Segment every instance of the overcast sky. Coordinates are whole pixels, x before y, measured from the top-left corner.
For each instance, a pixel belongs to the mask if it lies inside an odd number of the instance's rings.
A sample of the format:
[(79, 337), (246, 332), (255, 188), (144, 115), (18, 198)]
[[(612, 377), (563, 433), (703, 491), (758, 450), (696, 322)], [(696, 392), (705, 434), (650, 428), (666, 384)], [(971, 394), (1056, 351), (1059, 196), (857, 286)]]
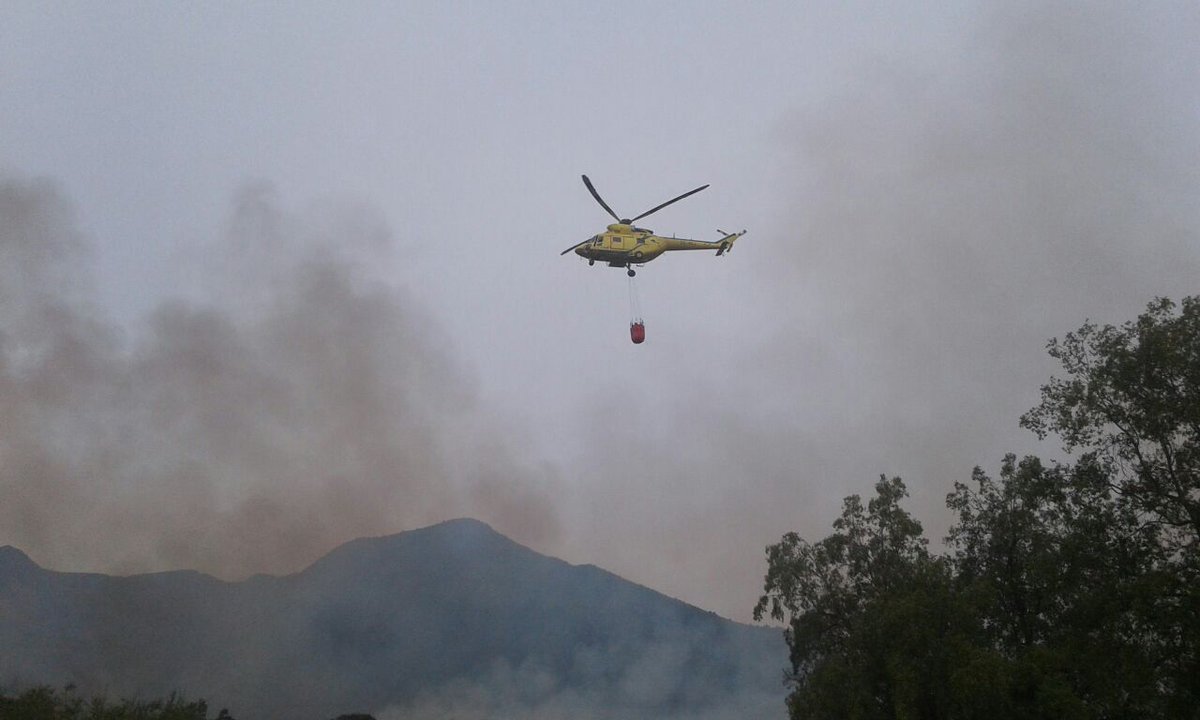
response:
[[(869, 493), (880, 473), (903, 476), (933, 541), (946, 531), (945, 494), (976, 465), (995, 472), (1004, 452), (1059, 454), (1016, 426), (1054, 369), (1044, 343), (1084, 323), (1131, 320), (1153, 297), (1196, 294), (1200, 260), (1200, 7), (1195, 3), (524, 3), (16, 3), (0, 6), (0, 545), (14, 544), (51, 569), (117, 572), (193, 567), (228, 579), (298, 570), (341, 542), (471, 515), (541, 552), (600, 567), (723, 615), (745, 621), (761, 589), (764, 547), (788, 530), (823, 538), (848, 493)], [(629, 343), (629, 288), (624, 272), (558, 254), (611, 221), (579, 181), (586, 172), (614, 211), (631, 216), (705, 182), (712, 187), (639, 223), (665, 234), (716, 240), (716, 228), (749, 231), (729, 256), (667, 254), (637, 275), (648, 341)]]

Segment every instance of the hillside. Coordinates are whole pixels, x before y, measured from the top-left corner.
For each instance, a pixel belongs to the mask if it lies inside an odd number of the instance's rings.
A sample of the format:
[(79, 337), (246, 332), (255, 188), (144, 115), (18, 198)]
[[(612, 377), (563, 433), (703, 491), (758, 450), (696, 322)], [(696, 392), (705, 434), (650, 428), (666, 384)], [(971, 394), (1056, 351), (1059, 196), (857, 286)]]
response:
[(190, 570), (123, 577), (46, 571), (13, 547), (0, 548), (0, 683), (69, 683), (110, 694), (153, 696), (176, 690), (231, 710), (236, 717), (326, 718), (355, 710), (387, 717), (503, 717), (535, 714), (582, 717), (740, 717), (782, 714), (780, 672), (787, 659), (778, 631), (739, 625), (591, 566), (575, 566), (522, 547), (475, 520), (456, 520), (413, 532), (348, 542), (298, 574), (282, 577), (259, 576), (232, 584)]

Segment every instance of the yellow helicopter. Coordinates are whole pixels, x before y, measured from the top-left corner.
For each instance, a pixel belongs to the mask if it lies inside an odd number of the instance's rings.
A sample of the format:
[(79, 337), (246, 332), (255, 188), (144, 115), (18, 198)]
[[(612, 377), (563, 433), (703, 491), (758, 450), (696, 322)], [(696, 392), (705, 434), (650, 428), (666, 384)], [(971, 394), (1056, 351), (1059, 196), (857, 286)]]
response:
[(618, 222), (608, 225), (605, 232), (595, 235), (563, 251), (562, 256), (572, 251), (588, 260), (591, 266), (597, 261), (606, 262), (611, 267), (626, 267), (628, 276), (633, 277), (636, 273), (632, 266), (645, 264), (668, 251), (687, 250), (716, 250), (716, 255), (720, 256), (732, 249), (733, 243), (747, 231), (725, 233), (719, 230), (723, 237), (716, 241), (705, 241), (657, 236), (651, 230), (634, 226), (634, 222), (709, 187), (704, 185), (665, 202), (631, 219), (621, 219), (602, 199), (587, 176), (582, 174), (583, 182), (597, 202)]

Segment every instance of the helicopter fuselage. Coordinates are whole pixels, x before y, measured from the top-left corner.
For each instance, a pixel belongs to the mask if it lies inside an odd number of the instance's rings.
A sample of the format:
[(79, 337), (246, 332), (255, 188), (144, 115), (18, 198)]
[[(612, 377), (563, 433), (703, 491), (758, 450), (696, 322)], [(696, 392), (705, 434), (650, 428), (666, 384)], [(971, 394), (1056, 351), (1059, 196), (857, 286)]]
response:
[(574, 248), (574, 252), (592, 262), (600, 261), (614, 267), (626, 267), (630, 265), (640, 265), (651, 261), (668, 251), (689, 250), (715, 250), (719, 256), (727, 251), (742, 233), (732, 233), (717, 241), (703, 241), (654, 235), (653, 231), (624, 223), (615, 223), (607, 226), (606, 231), (598, 234)]

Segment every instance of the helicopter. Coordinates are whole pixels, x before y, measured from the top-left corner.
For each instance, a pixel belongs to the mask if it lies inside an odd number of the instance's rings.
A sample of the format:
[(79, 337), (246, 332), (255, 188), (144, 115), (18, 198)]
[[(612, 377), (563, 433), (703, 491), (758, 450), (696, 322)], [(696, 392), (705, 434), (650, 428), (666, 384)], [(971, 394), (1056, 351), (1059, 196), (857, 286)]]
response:
[(680, 195), (649, 210), (631, 219), (622, 219), (604, 202), (585, 173), (581, 178), (593, 197), (617, 222), (607, 226), (606, 231), (595, 235), (563, 251), (560, 256), (573, 251), (588, 260), (589, 267), (597, 261), (605, 262), (611, 267), (626, 267), (629, 278), (636, 275), (633, 265), (641, 266), (668, 251), (687, 250), (715, 250), (718, 257), (730, 251), (735, 241), (747, 231), (728, 233), (718, 230), (723, 237), (716, 241), (705, 241), (655, 235), (652, 230), (634, 226), (635, 222), (676, 202), (706, 189), (707, 184)]

